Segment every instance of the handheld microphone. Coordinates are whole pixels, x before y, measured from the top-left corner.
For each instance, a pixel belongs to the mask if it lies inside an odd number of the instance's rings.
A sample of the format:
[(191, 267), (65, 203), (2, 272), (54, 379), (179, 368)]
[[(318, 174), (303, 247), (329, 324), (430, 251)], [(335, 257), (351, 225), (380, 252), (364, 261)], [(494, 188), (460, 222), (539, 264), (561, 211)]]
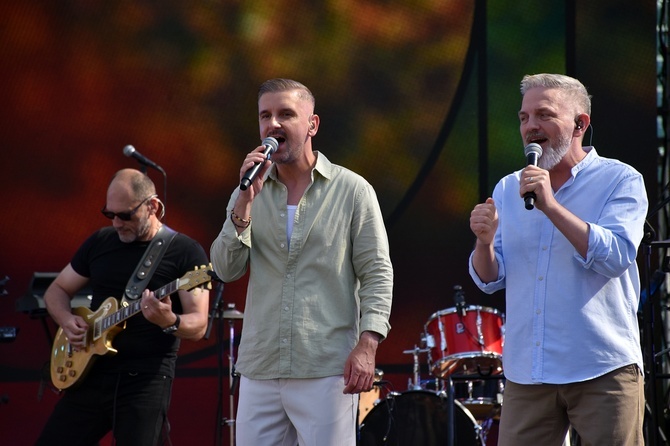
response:
[[(527, 161), (527, 165), (537, 166), (539, 158), (541, 157), (543, 152), (542, 148), (539, 144), (535, 143), (531, 143), (525, 147), (524, 151)], [(535, 192), (527, 192), (524, 194), (525, 208), (528, 210), (532, 210), (534, 207), (534, 203), (537, 198)]]
[[(247, 170), (242, 179), (240, 183), (240, 189), (245, 190), (249, 187), (256, 177), (263, 166), (264, 166), (265, 162), (260, 163), (255, 163), (254, 166)], [(262, 141), (262, 145), (265, 146), (264, 155), (266, 156), (266, 160), (270, 160), (271, 156), (278, 148), (278, 142), (275, 138), (271, 137), (267, 137)]]
[(141, 154), (131, 145), (126, 145), (123, 150), (123, 153), (125, 156), (134, 158), (140, 163), (146, 166), (151, 167), (163, 173), (165, 173), (162, 167), (161, 167), (154, 162), (147, 158)]

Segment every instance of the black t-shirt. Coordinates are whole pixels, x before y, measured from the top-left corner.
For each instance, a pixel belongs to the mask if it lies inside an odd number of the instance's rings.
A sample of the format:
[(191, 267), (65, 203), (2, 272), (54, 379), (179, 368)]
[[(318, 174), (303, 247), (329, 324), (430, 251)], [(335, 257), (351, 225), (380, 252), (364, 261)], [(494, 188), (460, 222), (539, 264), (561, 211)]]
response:
[[(128, 282), (150, 242), (139, 242), (125, 243), (121, 241), (113, 227), (106, 227), (96, 232), (83, 243), (73, 257), (71, 265), (77, 273), (90, 279), (92, 294), (91, 310), (95, 311), (108, 297), (114, 297), (120, 302)], [(140, 312), (126, 320), (126, 328), (115, 336), (112, 345), (119, 353), (97, 358), (90, 373), (101, 373), (134, 372), (162, 374), (174, 377), (177, 353), (181, 339), (171, 334), (164, 334), (160, 327), (146, 320)], [(172, 241), (151, 279), (148, 288), (153, 291), (183, 276), (196, 268), (208, 264), (208, 258), (201, 245), (184, 234), (178, 233)], [(174, 313), (181, 313), (183, 308), (176, 292), (170, 296)]]

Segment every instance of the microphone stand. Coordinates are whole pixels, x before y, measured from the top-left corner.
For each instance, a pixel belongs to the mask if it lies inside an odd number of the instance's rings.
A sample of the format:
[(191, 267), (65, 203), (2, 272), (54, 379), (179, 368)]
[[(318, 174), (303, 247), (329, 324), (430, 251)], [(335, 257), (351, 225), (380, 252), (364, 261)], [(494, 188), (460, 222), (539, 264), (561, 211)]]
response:
[[(165, 211), (167, 204), (167, 175), (165, 170), (160, 166), (156, 165), (154, 166), (150, 166), (162, 173), (163, 177), (163, 211)], [(146, 175), (148, 175), (147, 170), (147, 164), (137, 160), (140, 165), (140, 171)]]

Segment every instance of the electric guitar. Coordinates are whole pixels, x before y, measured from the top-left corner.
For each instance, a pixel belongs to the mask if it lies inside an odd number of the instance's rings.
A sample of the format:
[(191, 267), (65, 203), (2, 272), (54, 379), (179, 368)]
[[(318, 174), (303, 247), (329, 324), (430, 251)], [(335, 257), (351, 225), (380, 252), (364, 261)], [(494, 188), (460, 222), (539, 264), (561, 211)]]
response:
[[(89, 326), (85, 338), (85, 346), (76, 352), (67, 339), (62, 328), (58, 328), (53, 344), (50, 363), (51, 379), (53, 384), (58, 390), (63, 390), (81, 382), (89, 370), (97, 355), (116, 354), (118, 351), (112, 347), (112, 339), (126, 327), (120, 324), (141, 311), (141, 304), (140, 299), (129, 301), (124, 299), (120, 309), (117, 299), (109, 296), (94, 313), (86, 307), (78, 307), (73, 309), (73, 313), (84, 318)], [(212, 269), (211, 264), (189, 272), (182, 277), (154, 291), (156, 298), (162, 299), (179, 290), (190, 290), (204, 285), (208, 285), (212, 278), (209, 273)]]

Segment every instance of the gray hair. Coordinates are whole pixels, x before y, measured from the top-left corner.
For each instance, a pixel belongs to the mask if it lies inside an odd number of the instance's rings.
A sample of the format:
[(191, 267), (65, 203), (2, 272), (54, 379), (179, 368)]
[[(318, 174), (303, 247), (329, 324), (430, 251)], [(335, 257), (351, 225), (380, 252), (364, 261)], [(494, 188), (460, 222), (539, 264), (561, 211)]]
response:
[(521, 82), (520, 91), (523, 96), (529, 89), (539, 87), (549, 88), (561, 90), (567, 97), (573, 101), (578, 108), (577, 112), (582, 113), (591, 114), (591, 97), (588, 93), (584, 85), (578, 80), (568, 76), (559, 74), (555, 74), (541, 73), (542, 74), (525, 75)]
[(259, 87), (258, 98), (260, 101), (261, 96), (267, 93), (271, 93), (289, 91), (298, 90), (300, 99), (305, 100), (309, 100), (314, 107), (315, 103), (315, 99), (311, 91), (306, 86), (299, 82), (294, 80), (281, 78), (274, 78), (266, 81)]

